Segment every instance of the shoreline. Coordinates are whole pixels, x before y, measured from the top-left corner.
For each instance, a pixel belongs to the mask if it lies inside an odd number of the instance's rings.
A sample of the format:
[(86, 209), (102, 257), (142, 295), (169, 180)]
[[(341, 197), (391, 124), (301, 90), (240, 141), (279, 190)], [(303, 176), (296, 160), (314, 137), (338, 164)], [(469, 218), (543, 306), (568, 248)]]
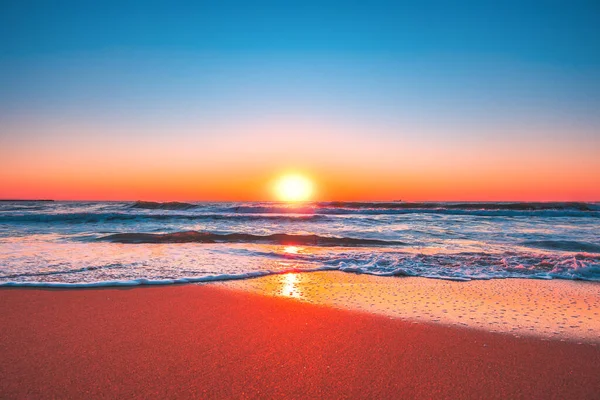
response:
[(293, 300), (228, 289), (215, 284), (125, 288), (99, 288), (82, 290), (17, 288), (0, 288), (0, 298), (6, 312), (0, 313), (0, 346), (3, 356), (0, 366), (0, 398), (149, 397), (243, 397), (309, 397), (388, 398), (398, 396), (421, 398), (593, 398), (600, 389), (600, 348), (594, 345), (509, 335), (437, 324), (429, 324), (305, 303)]
[(525, 336), (566, 341), (600, 344), (600, 282), (556, 279), (548, 280), (512, 278), (482, 280), (460, 281), (408, 276), (392, 277), (350, 273), (335, 270), (291, 271), (272, 274), (260, 274), (231, 279), (198, 278), (173, 282), (167, 280), (148, 283), (116, 284), (99, 285), (95, 283), (42, 285), (0, 285), (0, 290), (30, 290), (67, 291), (117, 289), (130, 289), (208, 285), (272, 297), (289, 298), (296, 301), (345, 310), (362, 312), (414, 322), (438, 324), (520, 336)]

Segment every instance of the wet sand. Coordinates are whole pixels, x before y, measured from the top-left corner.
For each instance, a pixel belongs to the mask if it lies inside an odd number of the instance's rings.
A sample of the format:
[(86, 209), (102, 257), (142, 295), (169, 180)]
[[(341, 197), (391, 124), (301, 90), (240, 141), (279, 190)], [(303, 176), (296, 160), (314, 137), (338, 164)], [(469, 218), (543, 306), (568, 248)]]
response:
[(523, 337), (438, 324), (424, 323), (362, 312), (351, 311), (228, 289), (209, 284), (121, 289), (86, 289), (68, 290), (0, 289), (0, 398), (229, 398), (400, 398), (545, 398), (568, 399), (595, 398), (600, 391), (600, 348), (591, 343)]
[(305, 302), (338, 308), (362, 311), (412, 321), (437, 323), (452, 326), (466, 327), (521, 336), (536, 336), (545, 339), (567, 340), (600, 344), (600, 283), (566, 280), (509, 279), (482, 280), (459, 282), (418, 277), (384, 277), (330, 271), (310, 273), (292, 273), (245, 280), (225, 281), (215, 284), (230, 288), (276, 297), (287, 297)]

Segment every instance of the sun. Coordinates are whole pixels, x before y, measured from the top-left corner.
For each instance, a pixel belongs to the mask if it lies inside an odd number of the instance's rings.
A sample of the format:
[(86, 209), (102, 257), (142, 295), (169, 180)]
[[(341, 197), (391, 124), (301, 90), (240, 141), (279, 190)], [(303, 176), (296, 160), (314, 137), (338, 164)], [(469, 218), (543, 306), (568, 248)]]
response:
[(301, 175), (295, 174), (289, 174), (281, 177), (277, 182), (275, 187), (275, 191), (278, 198), (283, 201), (296, 202), (306, 201), (310, 199), (313, 192), (313, 184), (309, 179)]

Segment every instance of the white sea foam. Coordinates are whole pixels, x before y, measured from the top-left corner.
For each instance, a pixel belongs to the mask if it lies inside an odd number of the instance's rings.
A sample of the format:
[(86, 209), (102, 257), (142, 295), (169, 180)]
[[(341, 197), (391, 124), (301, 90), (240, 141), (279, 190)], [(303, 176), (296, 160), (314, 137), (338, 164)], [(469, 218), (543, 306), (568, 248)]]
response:
[(275, 271), (257, 271), (239, 274), (230, 274), (210, 275), (195, 277), (184, 277), (173, 279), (151, 279), (143, 278), (130, 280), (112, 281), (80, 282), (69, 283), (61, 282), (56, 282), (30, 281), (20, 282), (16, 281), (0, 282), (0, 287), (25, 287), (48, 288), (82, 288), (105, 287), (138, 286), (166, 285), (196, 283), (202, 283), (222, 281), (227, 281), (243, 279), (250, 279), (272, 275), (292, 273), (303, 273), (336, 270), (333, 268), (324, 266), (319, 268), (307, 269), (300, 270), (294, 268), (286, 270)]

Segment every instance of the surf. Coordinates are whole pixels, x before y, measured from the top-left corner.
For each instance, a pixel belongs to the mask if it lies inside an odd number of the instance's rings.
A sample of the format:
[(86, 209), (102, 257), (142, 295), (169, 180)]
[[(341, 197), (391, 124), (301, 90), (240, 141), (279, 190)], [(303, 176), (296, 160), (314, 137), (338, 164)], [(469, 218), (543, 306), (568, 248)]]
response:
[(347, 247), (358, 246), (402, 246), (407, 244), (399, 241), (390, 241), (374, 239), (365, 239), (345, 237), (330, 237), (315, 235), (288, 234), (284, 233), (267, 235), (258, 235), (241, 233), (219, 234), (207, 232), (191, 231), (159, 234), (145, 233), (121, 233), (105, 236), (98, 239), (100, 241), (107, 241), (115, 243), (130, 244), (153, 243), (254, 243), (288, 245), (319, 246), (343, 246)]

